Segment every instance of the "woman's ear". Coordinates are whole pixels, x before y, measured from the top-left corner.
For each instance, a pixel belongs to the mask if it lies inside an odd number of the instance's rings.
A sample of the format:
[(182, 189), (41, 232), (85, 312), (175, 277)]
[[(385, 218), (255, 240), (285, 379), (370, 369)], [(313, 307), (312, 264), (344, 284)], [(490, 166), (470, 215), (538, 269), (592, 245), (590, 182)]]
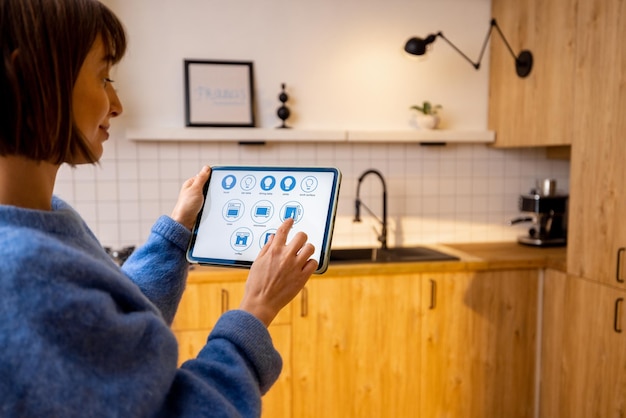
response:
[(16, 48), (11, 54), (11, 60), (12, 64), (15, 64), (16, 59), (19, 54), (19, 48)]

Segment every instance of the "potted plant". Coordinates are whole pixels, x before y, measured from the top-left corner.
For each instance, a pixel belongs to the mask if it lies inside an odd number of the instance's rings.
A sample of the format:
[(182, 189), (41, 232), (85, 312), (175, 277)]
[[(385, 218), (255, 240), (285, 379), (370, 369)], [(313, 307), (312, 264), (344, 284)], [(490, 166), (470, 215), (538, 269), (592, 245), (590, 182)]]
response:
[(416, 118), (418, 126), (423, 129), (435, 129), (438, 125), (439, 121), (439, 117), (437, 111), (443, 107), (440, 105), (433, 105), (428, 101), (424, 101), (421, 107), (416, 105), (410, 107), (410, 109), (418, 112)]

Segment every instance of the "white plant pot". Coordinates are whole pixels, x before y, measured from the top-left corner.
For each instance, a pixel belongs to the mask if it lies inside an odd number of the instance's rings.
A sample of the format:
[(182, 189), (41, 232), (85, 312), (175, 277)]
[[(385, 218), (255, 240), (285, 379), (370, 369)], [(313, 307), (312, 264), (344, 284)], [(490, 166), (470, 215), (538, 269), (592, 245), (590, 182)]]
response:
[(417, 125), (422, 129), (436, 129), (439, 123), (439, 115), (430, 115), (419, 113), (416, 117)]

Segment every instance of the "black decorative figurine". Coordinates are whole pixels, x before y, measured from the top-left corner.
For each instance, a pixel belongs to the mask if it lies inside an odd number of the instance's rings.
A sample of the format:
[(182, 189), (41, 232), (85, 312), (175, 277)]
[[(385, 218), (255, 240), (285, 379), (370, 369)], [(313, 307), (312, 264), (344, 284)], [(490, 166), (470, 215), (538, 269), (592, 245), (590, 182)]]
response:
[(277, 115), (282, 121), (282, 125), (278, 128), (291, 128), (288, 126), (286, 126), (285, 121), (290, 115), (290, 109), (284, 104), (288, 101), (288, 96), (285, 91), (286, 86), (283, 82), (281, 86), (282, 90), (278, 97), (282, 105), (277, 109)]

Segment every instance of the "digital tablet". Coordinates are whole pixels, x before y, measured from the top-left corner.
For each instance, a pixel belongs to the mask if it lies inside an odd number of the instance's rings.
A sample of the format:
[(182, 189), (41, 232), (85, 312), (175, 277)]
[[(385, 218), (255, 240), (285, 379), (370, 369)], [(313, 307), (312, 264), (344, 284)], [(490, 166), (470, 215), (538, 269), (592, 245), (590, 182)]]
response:
[(192, 236), (187, 252), (187, 260), (192, 263), (223, 266), (248, 267), (253, 263), (261, 249), (286, 218), (294, 218), (294, 225), (288, 236), (287, 243), (299, 231), (304, 231), (315, 248), (312, 258), (318, 262), (317, 275), (327, 270), (341, 178), (341, 172), (336, 168), (318, 167), (213, 166), (210, 177), (204, 187), (204, 203), (192, 231)]

